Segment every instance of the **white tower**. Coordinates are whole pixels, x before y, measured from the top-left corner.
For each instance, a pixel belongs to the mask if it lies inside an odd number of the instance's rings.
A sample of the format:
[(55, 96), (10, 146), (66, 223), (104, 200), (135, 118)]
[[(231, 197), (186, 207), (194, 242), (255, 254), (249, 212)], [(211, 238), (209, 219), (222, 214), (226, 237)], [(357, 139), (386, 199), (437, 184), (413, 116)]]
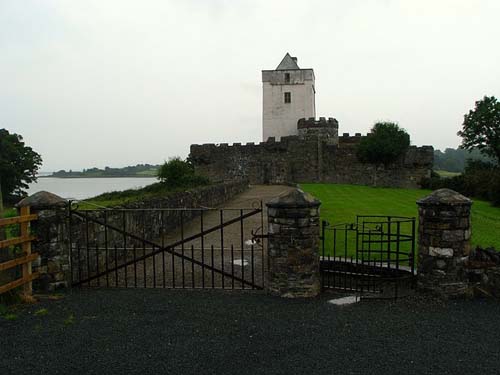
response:
[(301, 118), (315, 117), (316, 113), (315, 108), (315, 79), (313, 69), (300, 69), (297, 63), (297, 58), (291, 57), (288, 52), (275, 70), (262, 70), (263, 94), (263, 140), (265, 141), (270, 137), (275, 137), (278, 141), (282, 136), (294, 135), (298, 135), (297, 125), (297, 121)]

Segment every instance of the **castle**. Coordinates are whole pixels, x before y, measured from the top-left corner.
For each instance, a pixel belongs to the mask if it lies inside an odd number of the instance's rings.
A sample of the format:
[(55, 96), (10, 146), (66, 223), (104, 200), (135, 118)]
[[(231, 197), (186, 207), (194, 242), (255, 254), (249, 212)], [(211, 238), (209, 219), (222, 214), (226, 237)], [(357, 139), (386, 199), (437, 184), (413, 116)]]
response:
[(315, 77), (312, 69), (299, 69), (296, 59), (287, 53), (276, 70), (262, 70), (263, 92), (263, 142), (258, 144), (250, 143), (243, 145), (236, 143), (232, 145), (222, 144), (191, 145), (190, 158), (197, 172), (208, 177), (214, 181), (222, 181), (243, 178), (254, 184), (272, 184), (298, 182), (321, 182), (414, 188), (419, 187), (422, 179), (430, 176), (433, 162), (433, 146), (410, 146), (405, 154), (389, 165), (378, 165), (361, 162), (356, 155), (357, 146), (363, 137), (359, 132), (352, 136), (345, 132), (341, 137), (338, 132), (339, 124), (335, 118), (315, 118)]
[(297, 121), (301, 118), (312, 118), (316, 117), (315, 101), (315, 78), (313, 69), (300, 69), (297, 63), (297, 58), (289, 56), (288, 52), (275, 70), (262, 70), (263, 96), (263, 140), (273, 137), (277, 140), (284, 136), (297, 135)]

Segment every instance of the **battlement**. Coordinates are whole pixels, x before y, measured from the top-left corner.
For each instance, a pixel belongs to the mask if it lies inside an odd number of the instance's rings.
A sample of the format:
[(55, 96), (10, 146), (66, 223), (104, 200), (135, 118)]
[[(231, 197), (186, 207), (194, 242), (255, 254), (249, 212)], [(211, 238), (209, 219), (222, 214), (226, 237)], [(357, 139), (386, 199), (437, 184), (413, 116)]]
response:
[(317, 119), (313, 117), (309, 117), (311, 118), (302, 118), (298, 120), (297, 127), (299, 130), (303, 129), (316, 128), (322, 128), (333, 127), (338, 129), (339, 123), (338, 125), (338, 121), (334, 118), (330, 118), (326, 119), (325, 117), (321, 117)]
[(337, 120), (333, 118), (329, 118), (321, 117), (318, 119), (312, 117), (308, 118), (302, 118), (298, 120), (297, 124), (297, 128), (299, 136), (301, 139), (313, 137), (327, 140), (329, 144), (338, 144), (338, 129), (339, 125)]
[(195, 152), (195, 153), (214, 150), (219, 149), (238, 149), (242, 151), (246, 149), (250, 150), (254, 150), (260, 147), (282, 148), (286, 148), (289, 144), (293, 143), (297, 143), (301, 140), (299, 136), (295, 135), (282, 137), (278, 142), (274, 137), (270, 137), (267, 141), (256, 143), (252, 142), (248, 142), (244, 144), (238, 142), (230, 144), (226, 143), (214, 144), (216, 143), (194, 144), (191, 145), (191, 153)]

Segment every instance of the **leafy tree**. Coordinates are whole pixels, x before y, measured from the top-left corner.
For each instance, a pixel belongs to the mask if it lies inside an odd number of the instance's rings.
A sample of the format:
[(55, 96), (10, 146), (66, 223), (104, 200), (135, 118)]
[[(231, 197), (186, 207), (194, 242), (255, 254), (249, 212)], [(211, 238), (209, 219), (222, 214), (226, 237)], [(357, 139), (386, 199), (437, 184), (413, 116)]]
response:
[(497, 164), (500, 164), (500, 104), (495, 97), (491, 97), (485, 96), (483, 99), (475, 103), (475, 108), (465, 115), (462, 129), (457, 134), (462, 137), (462, 142), (461, 147), (465, 149), (470, 150), (477, 147), (483, 154), (496, 159)]
[(170, 187), (185, 187), (201, 185), (205, 185), (209, 182), (207, 178), (195, 174), (194, 168), (190, 162), (184, 161), (178, 157), (174, 157), (160, 166), (158, 173), (158, 177), (162, 183), (167, 185)]
[(26, 193), (22, 190), (28, 188), (29, 183), (36, 181), (36, 174), (42, 163), (41, 156), (30, 148), (24, 144), (22, 136), (15, 134), (11, 134), (5, 129), (0, 129), (0, 202), (2, 199), (2, 195), (8, 196), (13, 195), (23, 195)]
[(357, 149), (357, 153), (358, 157), (361, 161), (376, 164), (389, 164), (397, 160), (402, 155), (403, 155), (410, 145), (410, 136), (406, 131), (398, 126), (398, 124), (391, 122), (378, 122), (373, 127), (370, 135), (362, 139)]

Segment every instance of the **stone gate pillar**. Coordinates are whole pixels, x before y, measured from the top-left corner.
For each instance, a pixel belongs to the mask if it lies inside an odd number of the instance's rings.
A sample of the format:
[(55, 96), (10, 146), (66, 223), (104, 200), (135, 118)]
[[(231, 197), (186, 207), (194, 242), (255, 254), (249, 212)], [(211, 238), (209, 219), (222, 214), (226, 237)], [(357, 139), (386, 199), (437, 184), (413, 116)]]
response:
[(38, 263), (33, 263), (40, 275), (39, 278), (33, 281), (33, 287), (36, 291), (51, 292), (58, 288), (70, 286), (71, 277), (70, 272), (70, 261), (68, 231), (67, 208), (68, 202), (62, 198), (54, 194), (44, 191), (40, 191), (20, 201), (15, 207), (31, 206), (31, 213), (37, 213), (39, 218), (31, 223), (31, 229), (36, 236), (36, 240), (33, 244), (32, 253), (39, 253), (39, 258)]
[(319, 210), (320, 202), (310, 195), (296, 188), (288, 194), (274, 199), (267, 203), (268, 211), (268, 231), (269, 235), (268, 248), (268, 260), (267, 289), (269, 293), (285, 297), (315, 297), (320, 291), (319, 244), (320, 225)]
[(417, 202), (419, 214), (418, 267), (418, 288), (446, 297), (461, 296), (467, 294), (467, 283), (462, 280), (461, 272), (464, 258), (469, 254), (471, 247), (471, 226), (470, 213), (472, 201), (466, 197), (450, 189), (439, 189)]

